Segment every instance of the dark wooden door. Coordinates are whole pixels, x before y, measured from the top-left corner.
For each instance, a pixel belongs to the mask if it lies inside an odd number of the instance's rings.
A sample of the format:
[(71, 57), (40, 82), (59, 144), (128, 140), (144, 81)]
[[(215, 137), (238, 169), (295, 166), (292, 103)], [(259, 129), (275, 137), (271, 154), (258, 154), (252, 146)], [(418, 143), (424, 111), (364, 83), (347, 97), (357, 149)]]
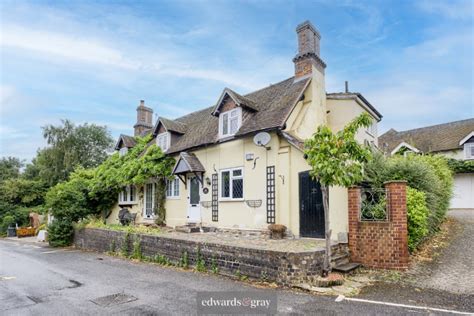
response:
[(303, 237), (324, 238), (325, 229), (324, 224), (325, 222), (321, 188), (319, 182), (313, 180), (310, 176), (308, 171), (299, 173), (300, 213), (300, 236)]

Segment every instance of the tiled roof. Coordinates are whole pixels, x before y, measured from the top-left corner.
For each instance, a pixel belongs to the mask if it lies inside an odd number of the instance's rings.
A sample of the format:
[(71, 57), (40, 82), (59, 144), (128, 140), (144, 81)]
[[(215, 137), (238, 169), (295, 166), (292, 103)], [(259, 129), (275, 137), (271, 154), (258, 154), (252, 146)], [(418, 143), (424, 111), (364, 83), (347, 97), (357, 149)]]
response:
[(458, 121), (457, 121), (436, 125), (399, 132), (393, 129), (391, 129), (379, 137), (379, 147), (383, 149), (384, 152), (389, 153), (395, 149), (400, 143), (404, 142), (418, 149), (423, 152), (435, 152), (453, 150), (461, 148), (459, 142), (469, 134), (474, 131), (474, 118)]
[(157, 125), (161, 122), (167, 131), (175, 132), (180, 134), (184, 134), (186, 131), (186, 125), (183, 123), (176, 121), (171, 120), (163, 117), (159, 117), (158, 122), (157, 120)]
[(131, 148), (135, 146), (136, 142), (135, 138), (134, 137), (122, 134), (119, 137), (115, 147), (116, 150), (120, 149), (122, 146), (120, 145), (123, 145), (123, 147)]
[[(205, 172), (205, 169), (197, 157), (192, 153), (185, 152), (181, 152), (180, 157), (176, 163), (174, 168), (173, 170), (173, 174), (185, 173), (190, 172)], [(186, 166), (187, 167), (182, 170), (178, 172), (176, 169), (180, 166), (182, 160), (185, 164)]]
[[(287, 117), (294, 106), (301, 97), (311, 78), (306, 78), (295, 82), (293, 77), (292, 77), (281, 82), (256, 91), (243, 96), (246, 100), (252, 100), (256, 111), (249, 111), (243, 119), (242, 126), (235, 136), (242, 136), (250, 133), (283, 127)], [(186, 133), (178, 138), (168, 149), (167, 153), (174, 153), (184, 151), (193, 148), (218, 143), (218, 117), (212, 115), (215, 106), (191, 113), (172, 121), (186, 126)]]

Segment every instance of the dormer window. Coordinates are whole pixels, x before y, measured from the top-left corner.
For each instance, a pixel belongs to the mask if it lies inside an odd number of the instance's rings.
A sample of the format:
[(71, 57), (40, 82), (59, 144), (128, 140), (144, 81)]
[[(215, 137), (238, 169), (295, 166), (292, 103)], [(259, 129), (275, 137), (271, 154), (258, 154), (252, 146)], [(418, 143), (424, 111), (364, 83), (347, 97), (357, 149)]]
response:
[(168, 132), (166, 132), (159, 134), (156, 138), (156, 142), (157, 146), (159, 146), (163, 152), (165, 152), (169, 149), (170, 145), (170, 137)]
[(128, 151), (128, 148), (126, 147), (122, 147), (124, 148), (120, 148), (119, 152), (119, 156), (122, 157), (126, 155)]
[(465, 159), (474, 159), (474, 142), (470, 142), (472, 143), (465, 143), (464, 146)]
[(235, 135), (241, 126), (242, 120), (242, 111), (240, 107), (224, 112), (219, 115), (219, 135), (221, 138)]

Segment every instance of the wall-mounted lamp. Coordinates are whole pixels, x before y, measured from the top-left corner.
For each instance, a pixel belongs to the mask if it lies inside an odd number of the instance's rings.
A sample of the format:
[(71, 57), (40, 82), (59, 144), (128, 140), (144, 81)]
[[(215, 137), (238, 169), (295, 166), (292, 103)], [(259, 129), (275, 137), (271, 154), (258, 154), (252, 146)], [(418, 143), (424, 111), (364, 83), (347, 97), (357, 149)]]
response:
[(210, 186), (211, 184), (211, 179), (208, 177), (206, 177), (205, 180), (207, 185)]

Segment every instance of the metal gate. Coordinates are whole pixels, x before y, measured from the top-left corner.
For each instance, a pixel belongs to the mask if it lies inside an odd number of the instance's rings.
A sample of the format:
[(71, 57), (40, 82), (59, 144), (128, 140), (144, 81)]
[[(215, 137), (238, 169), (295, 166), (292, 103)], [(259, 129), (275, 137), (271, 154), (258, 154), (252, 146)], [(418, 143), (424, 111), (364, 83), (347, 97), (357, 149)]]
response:
[(308, 171), (299, 173), (299, 182), (300, 204), (300, 236), (303, 237), (324, 238), (325, 229), (324, 224), (325, 222), (321, 188), (319, 182), (313, 180), (310, 176)]

